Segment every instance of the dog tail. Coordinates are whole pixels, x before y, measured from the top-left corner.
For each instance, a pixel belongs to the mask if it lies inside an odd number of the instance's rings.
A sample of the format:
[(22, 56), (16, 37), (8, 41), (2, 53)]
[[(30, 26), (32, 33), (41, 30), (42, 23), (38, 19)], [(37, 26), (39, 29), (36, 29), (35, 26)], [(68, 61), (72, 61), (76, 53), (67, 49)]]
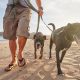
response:
[(53, 27), (53, 32), (55, 29), (55, 25), (53, 23), (49, 23), (48, 25), (52, 25)]

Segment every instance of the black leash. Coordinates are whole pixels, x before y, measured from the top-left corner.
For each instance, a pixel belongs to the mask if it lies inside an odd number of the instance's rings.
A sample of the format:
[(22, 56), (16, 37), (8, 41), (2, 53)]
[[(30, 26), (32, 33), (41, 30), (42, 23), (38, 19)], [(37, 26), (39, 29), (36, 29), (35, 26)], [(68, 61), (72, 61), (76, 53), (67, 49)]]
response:
[(38, 13), (38, 18), (37, 27), (36, 34), (38, 32), (39, 28), (40, 21), (40, 17)]

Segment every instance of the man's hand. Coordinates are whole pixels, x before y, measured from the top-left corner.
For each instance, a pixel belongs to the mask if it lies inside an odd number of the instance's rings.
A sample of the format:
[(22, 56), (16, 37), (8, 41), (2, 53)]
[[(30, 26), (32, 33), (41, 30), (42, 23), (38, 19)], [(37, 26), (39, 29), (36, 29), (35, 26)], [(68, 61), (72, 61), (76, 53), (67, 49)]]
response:
[(38, 12), (39, 16), (42, 16), (43, 14), (43, 9), (41, 5), (41, 0), (36, 0), (36, 1), (38, 8)]
[(43, 8), (41, 6), (41, 9), (40, 7), (38, 11), (40, 12), (38, 13), (40, 17), (41, 16), (43, 15)]

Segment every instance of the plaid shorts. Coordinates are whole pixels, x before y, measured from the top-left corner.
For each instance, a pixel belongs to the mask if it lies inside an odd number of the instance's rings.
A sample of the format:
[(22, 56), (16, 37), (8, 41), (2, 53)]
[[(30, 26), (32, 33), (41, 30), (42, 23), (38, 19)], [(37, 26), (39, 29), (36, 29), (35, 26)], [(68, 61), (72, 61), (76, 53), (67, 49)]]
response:
[(6, 39), (10, 39), (8, 40), (14, 39), (18, 36), (25, 36), (23, 37), (28, 38), (29, 34), (29, 30), (28, 27), (29, 29), (30, 15), (30, 9), (27, 7), (23, 7), (19, 5), (13, 7), (11, 6), (7, 6), (3, 20), (3, 31), (4, 29), (3, 33), (3, 37)]

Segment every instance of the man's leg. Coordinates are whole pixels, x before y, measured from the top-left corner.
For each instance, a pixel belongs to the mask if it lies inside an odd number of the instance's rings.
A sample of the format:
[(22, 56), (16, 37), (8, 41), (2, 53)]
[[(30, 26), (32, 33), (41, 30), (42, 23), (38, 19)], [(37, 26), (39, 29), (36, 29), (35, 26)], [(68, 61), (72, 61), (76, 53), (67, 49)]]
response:
[[(23, 65), (24, 67), (25, 61), (25, 60), (22, 55), (24, 53), (22, 53), (25, 45), (28, 37), (29, 35), (28, 29), (29, 25), (29, 21), (30, 21), (29, 17), (30, 13), (30, 9), (29, 11), (28, 8), (25, 8), (25, 12), (23, 8), (23, 14), (21, 11), (22, 14), (19, 19), (18, 24), (18, 25), (17, 29), (16, 34), (18, 37), (18, 44), (19, 48), (18, 55), (18, 66), (22, 67)], [(20, 10), (20, 9), (19, 8), (19, 10)], [(22, 9), (21, 8), (21, 10), (22, 10)], [(25, 16), (25, 14), (26, 14), (26, 15)]]
[(15, 63), (16, 59), (15, 60), (16, 56), (16, 46), (17, 48), (16, 43), (16, 39), (14, 40), (9, 40), (9, 46), (11, 53), (12, 59), (8, 66), (5, 68), (5, 71), (10, 71), (13, 67)]
[(20, 36), (19, 35), (18, 40), (19, 50), (18, 55), (18, 59), (21, 60), (22, 58), (22, 52), (26, 43), (27, 39), (27, 38)]
[(20, 36), (19, 35), (18, 40), (19, 49), (18, 56), (18, 66), (21, 67), (25, 65), (26, 64), (25, 60), (22, 55), (24, 54), (22, 53), (27, 40), (27, 38)]
[(16, 43), (16, 39), (14, 40), (9, 40), (9, 47), (11, 52), (12, 60), (10, 64), (13, 64), (15, 62), (16, 52), (16, 47), (17, 49)]

